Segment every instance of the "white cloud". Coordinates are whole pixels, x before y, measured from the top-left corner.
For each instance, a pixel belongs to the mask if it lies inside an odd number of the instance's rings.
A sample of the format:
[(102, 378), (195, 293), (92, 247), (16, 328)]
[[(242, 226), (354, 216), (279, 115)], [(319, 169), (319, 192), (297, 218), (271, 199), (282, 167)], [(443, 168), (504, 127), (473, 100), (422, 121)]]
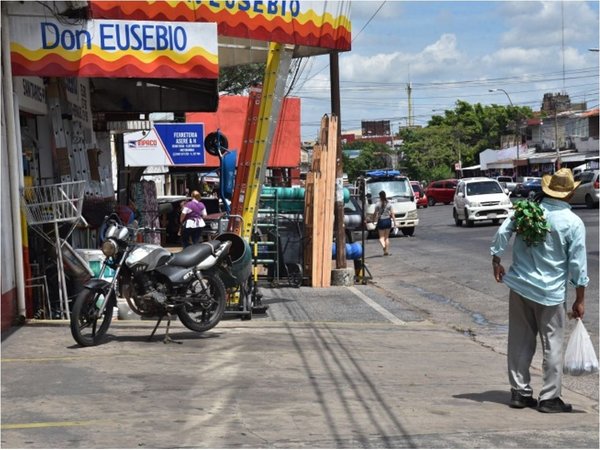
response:
[(449, 34), (444, 34), (436, 41), (424, 48), (420, 53), (414, 54), (400, 52), (380, 53), (370, 56), (353, 52), (342, 55), (341, 76), (344, 80), (356, 81), (391, 82), (408, 81), (409, 73), (411, 77), (428, 77), (435, 76), (448, 71), (448, 67), (461, 67), (466, 62), (465, 57), (458, 49), (456, 36)]
[[(473, 103), (504, 103), (506, 99), (488, 92), (488, 88), (501, 87), (508, 91), (514, 103), (539, 108), (544, 92), (557, 92), (563, 89), (597, 104), (597, 78), (589, 71), (570, 81), (569, 77), (577, 76), (580, 69), (598, 67), (598, 53), (588, 52), (589, 47), (598, 47), (598, 7), (596, 2), (564, 1), (564, 62), (567, 80), (563, 85), (561, 73), (563, 66), (561, 2), (472, 2), (472, 9), (469, 2), (398, 2), (388, 1), (354, 43), (352, 52), (340, 53), (340, 72), (342, 88), (342, 120), (344, 129), (356, 127), (360, 120), (390, 119), (396, 123), (405, 123), (408, 107), (406, 84), (410, 79), (413, 84), (413, 111), (418, 123), (425, 123), (433, 109), (452, 108), (458, 98)], [(305, 84), (296, 94), (310, 97), (310, 101), (303, 101), (303, 119), (309, 123), (310, 135), (317, 129), (321, 115), (330, 109), (329, 69), (325, 68)], [(373, 15), (382, 2), (352, 2), (353, 39)], [(313, 74), (328, 64), (328, 57), (321, 57), (311, 70)]]
[(597, 42), (597, 34), (592, 31), (598, 27), (598, 16), (590, 7), (587, 2), (575, 1), (565, 2), (506, 2), (501, 4), (499, 10), (505, 18), (506, 24), (511, 28), (501, 36), (502, 44), (508, 46), (534, 47), (541, 45), (561, 45), (563, 37), (563, 23), (564, 25), (564, 40), (572, 44)]

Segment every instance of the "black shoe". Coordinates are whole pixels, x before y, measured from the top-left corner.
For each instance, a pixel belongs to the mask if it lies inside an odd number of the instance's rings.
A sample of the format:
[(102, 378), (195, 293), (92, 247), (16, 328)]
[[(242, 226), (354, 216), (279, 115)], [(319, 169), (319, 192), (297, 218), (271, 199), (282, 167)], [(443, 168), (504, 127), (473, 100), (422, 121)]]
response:
[(548, 400), (544, 400), (539, 402), (538, 411), (546, 413), (567, 413), (572, 411), (572, 405), (564, 403), (559, 397), (552, 399)]
[(537, 400), (530, 396), (525, 396), (515, 390), (511, 390), (511, 399), (509, 405), (512, 408), (518, 408), (520, 409), (528, 407), (534, 408), (538, 406)]

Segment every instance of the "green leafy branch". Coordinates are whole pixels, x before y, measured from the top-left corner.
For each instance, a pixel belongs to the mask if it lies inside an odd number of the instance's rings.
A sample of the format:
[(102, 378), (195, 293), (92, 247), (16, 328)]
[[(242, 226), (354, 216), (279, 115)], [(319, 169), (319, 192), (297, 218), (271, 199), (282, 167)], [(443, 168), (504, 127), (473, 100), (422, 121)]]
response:
[(550, 227), (544, 216), (544, 212), (538, 203), (526, 200), (515, 202), (514, 208), (515, 212), (513, 218), (516, 224), (516, 233), (521, 236), (528, 246), (537, 245), (545, 241), (547, 233), (550, 231)]

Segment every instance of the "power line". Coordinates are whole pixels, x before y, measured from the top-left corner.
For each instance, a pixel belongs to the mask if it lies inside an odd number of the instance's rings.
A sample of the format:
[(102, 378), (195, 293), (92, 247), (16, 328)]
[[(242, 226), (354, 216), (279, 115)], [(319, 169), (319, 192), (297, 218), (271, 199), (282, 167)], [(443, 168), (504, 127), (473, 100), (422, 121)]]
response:
[[(379, 12), (387, 1), (388, 0), (384, 0), (377, 9), (371, 16), (365, 24), (357, 34), (351, 39), (351, 44), (355, 42), (355, 41), (362, 32), (366, 28)], [(306, 78), (302, 84), (299, 89), (302, 89), (306, 82), (311, 80), (324, 70), (330, 66), (327, 64), (324, 66), (314, 74)]]

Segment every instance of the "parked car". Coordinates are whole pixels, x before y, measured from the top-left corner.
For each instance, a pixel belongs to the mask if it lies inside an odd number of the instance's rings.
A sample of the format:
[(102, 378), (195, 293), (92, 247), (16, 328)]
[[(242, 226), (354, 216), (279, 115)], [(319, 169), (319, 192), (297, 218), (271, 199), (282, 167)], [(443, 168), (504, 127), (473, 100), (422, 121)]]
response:
[(496, 176), (495, 179), (499, 182), (501, 186), (509, 190), (511, 194), (514, 190), (517, 184), (513, 179), (511, 176), (506, 176), (502, 175), (504, 176)]
[(358, 242), (362, 240), (363, 224), (363, 218), (361, 202), (357, 197), (351, 195), (348, 200), (344, 205), (344, 224), (346, 235), (346, 242)]
[(413, 190), (415, 197), (415, 201), (418, 209), (420, 207), (427, 208), (428, 206), (428, 198), (424, 190), (421, 185), (418, 181), (411, 181), (411, 186)]
[(532, 196), (541, 191), (541, 178), (537, 177), (530, 177), (529, 180), (522, 183), (517, 184), (517, 185), (513, 191), (513, 195), (516, 197), (528, 197)]
[(428, 199), (428, 205), (432, 206), (439, 202), (440, 203), (449, 204), (453, 201), (454, 195), (458, 181), (457, 179), (448, 179), (446, 180), (441, 180), (435, 181), (430, 183), (425, 190), (425, 194), (427, 195)]
[(500, 220), (507, 218), (512, 208), (512, 203), (508, 195), (508, 190), (502, 187), (497, 180), (484, 177), (462, 178), (458, 184), (454, 198), (453, 216), (455, 221), (456, 226), (461, 226), (464, 220), (467, 226), (472, 226), (476, 221), (491, 220), (494, 224), (498, 224)]
[(581, 181), (581, 184), (578, 186), (569, 202), (569, 203), (574, 205), (581, 204), (585, 204), (589, 208), (598, 208), (599, 204), (599, 170), (592, 170), (590, 171), (583, 171), (574, 176), (575, 181)]

